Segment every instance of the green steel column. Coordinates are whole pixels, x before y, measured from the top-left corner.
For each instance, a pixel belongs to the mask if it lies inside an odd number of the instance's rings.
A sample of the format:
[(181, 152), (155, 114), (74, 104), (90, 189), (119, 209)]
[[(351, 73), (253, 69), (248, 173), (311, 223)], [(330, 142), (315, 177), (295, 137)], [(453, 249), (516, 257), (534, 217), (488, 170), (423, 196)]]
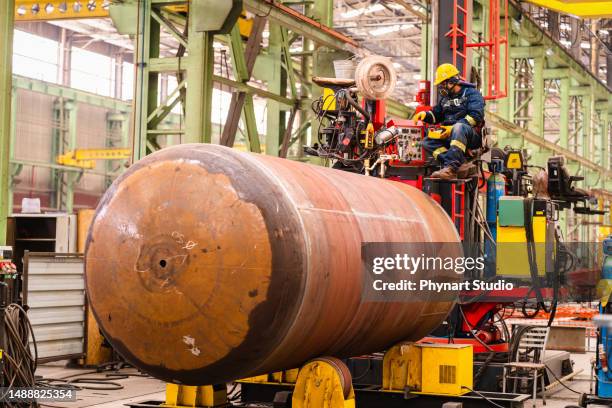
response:
[(429, 65), (430, 63), (430, 53), (432, 52), (431, 39), (431, 25), (428, 18), (428, 20), (422, 22), (421, 29), (421, 51), (420, 74), (422, 80), (430, 80), (431, 69)]
[[(269, 39), (268, 54), (270, 58), (268, 70), (268, 91), (278, 95), (281, 93), (282, 69), (281, 63), (282, 57), (282, 45), (281, 26), (269, 22)], [(271, 99), (267, 99), (267, 118), (266, 133), (265, 150), (266, 154), (271, 155), (278, 156), (281, 136), (280, 109), (280, 103)]]
[[(69, 151), (73, 150), (77, 148), (77, 104), (73, 101), (66, 101), (64, 104), (64, 108), (68, 114), (68, 139), (69, 145), (65, 148)], [(74, 186), (80, 178), (80, 173), (70, 171), (68, 172), (64, 172), (64, 176), (66, 179), (65, 197), (62, 201), (64, 204), (64, 210), (69, 214), (73, 213), (74, 201)]]
[(151, 0), (143, 0), (138, 2), (139, 11), (137, 15), (140, 20), (136, 26), (140, 28), (135, 37), (135, 54), (136, 68), (134, 106), (134, 134), (132, 160), (136, 161), (147, 155), (148, 130), (147, 121), (148, 115), (156, 109), (158, 100), (158, 73), (149, 71), (150, 58), (157, 58), (159, 54), (160, 25), (151, 17)]
[(533, 82), (533, 97), (532, 101), (533, 103), (532, 130), (537, 136), (544, 137), (544, 100), (545, 96), (544, 81), (544, 57), (538, 57), (540, 56), (534, 58)]
[[(63, 153), (62, 145), (63, 134), (65, 127), (65, 116), (63, 110), (63, 97), (58, 97), (53, 104), (52, 114), (54, 125), (52, 128), (51, 151), (50, 153), (49, 162), (53, 163), (59, 154)], [(50, 206), (59, 211), (61, 211), (63, 186), (63, 171), (60, 169), (50, 169), (51, 175), (50, 187), (53, 193), (52, 197), (50, 200)]]
[[(508, 84), (508, 92), (506, 97), (497, 101), (501, 116), (511, 123), (514, 123), (515, 113), (515, 87), (516, 77), (513, 69), (509, 68), (514, 66), (514, 59), (509, 57)], [(523, 140), (513, 133), (501, 130), (498, 130), (497, 143), (498, 147), (503, 147), (509, 144), (513, 145)]]
[(570, 102), (571, 98), (569, 93), (570, 89), (570, 77), (565, 77), (560, 79), (560, 121), (559, 125), (560, 133), (560, 137), (559, 142), (561, 147), (568, 148), (569, 129)]
[(334, 0), (314, 0), (313, 4), (312, 9), (313, 18), (320, 23), (329, 27), (333, 27), (333, 10)]
[[(312, 145), (312, 139), (311, 135), (312, 131), (312, 127), (309, 124), (313, 118), (312, 109), (300, 109), (298, 113), (299, 117), (300, 129), (298, 135), (300, 142), (298, 143), (299, 147), (299, 157), (303, 156), (303, 152), (302, 147), (306, 145)], [(303, 49), (304, 55), (302, 56), (301, 67), (302, 76), (308, 82), (312, 76), (312, 65), (314, 48), (311, 40), (304, 38), (303, 43)], [(310, 85), (310, 89), (306, 86), (302, 86), (300, 89), (300, 98), (303, 100), (312, 99), (312, 89), (317, 86), (311, 83)], [(308, 5), (304, 7), (308, 11)]]
[[(230, 34), (230, 48), (233, 62), (232, 65), (236, 81), (245, 83), (251, 79), (251, 73), (247, 66), (244, 47), (238, 23), (233, 28)], [(251, 94), (246, 92), (242, 112), (242, 119), (245, 124), (247, 136), (246, 142), (251, 152), (261, 153), (261, 150), (255, 114), (253, 98)]]
[(596, 105), (594, 104), (592, 113), (593, 117), (592, 133), (590, 154), (589, 157), (592, 162), (599, 164), (601, 164), (602, 158), (602, 145), (601, 145), (603, 129), (602, 124), (603, 126), (602, 114), (601, 110), (597, 109)]
[[(17, 109), (17, 97), (18, 91), (16, 87), (12, 87), (11, 98), (11, 106), (10, 137), (9, 164), (14, 158), (14, 150), (16, 138)], [(9, 216), (13, 210), (13, 171), (9, 165), (9, 180), (7, 184), (8, 190), (8, 202), (7, 206)]]
[(12, 68), (13, 42), (13, 30), (14, 0), (5, 0), (0, 6), (0, 150), (0, 244), (5, 244), (6, 240), (7, 217), (10, 215), (10, 200), (9, 196), (10, 192), (10, 180), (9, 171), (11, 136)]
[(610, 169), (611, 165), (611, 160), (610, 156), (612, 153), (610, 150), (610, 114), (607, 109), (602, 112), (602, 117), (603, 121), (601, 139), (601, 147), (603, 154), (600, 164), (606, 169)]
[(583, 122), (583, 131), (582, 150), (580, 154), (584, 157), (591, 157), (590, 154), (592, 146), (592, 103), (593, 99), (591, 93), (587, 93), (582, 96)]
[(598, 109), (597, 103), (595, 106), (596, 110), (596, 115), (598, 119), (597, 126), (596, 139), (594, 139), (594, 152), (596, 153), (593, 161), (605, 168), (606, 163), (605, 152), (606, 148), (605, 145), (606, 140), (607, 112), (607, 106)]
[[(331, 50), (325, 47), (315, 47), (312, 59), (312, 75), (322, 77), (335, 77), (333, 65), (333, 60), (345, 59), (349, 58), (352, 54), (342, 51)], [(323, 24), (331, 27), (333, 24), (333, 0), (314, 0), (311, 10), (311, 17), (315, 20)], [(322, 93), (322, 88), (313, 84), (312, 89), (311, 96), (313, 100), (320, 97)], [(311, 129), (311, 138), (316, 138), (316, 129)], [(315, 162), (319, 163), (320, 161), (309, 158), (311, 162)]]
[(213, 43), (214, 35), (208, 32), (199, 32), (195, 30), (196, 15), (190, 14), (189, 20), (187, 53), (190, 60), (187, 69), (187, 77), (189, 81), (186, 98), (185, 133), (184, 143), (210, 143), (212, 130), (211, 121), (212, 103), (214, 64), (214, 54)]

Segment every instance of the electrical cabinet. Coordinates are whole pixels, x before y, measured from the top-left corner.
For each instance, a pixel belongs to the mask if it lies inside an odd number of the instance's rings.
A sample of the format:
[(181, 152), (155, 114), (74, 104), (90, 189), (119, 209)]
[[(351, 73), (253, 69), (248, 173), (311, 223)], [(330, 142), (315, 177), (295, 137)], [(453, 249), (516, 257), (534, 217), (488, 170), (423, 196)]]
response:
[(72, 253), (76, 252), (76, 231), (77, 221), (75, 215), (63, 213), (29, 214), (21, 214), (17, 213), (8, 218), (7, 241), (7, 245), (11, 245), (14, 249), (14, 260), (18, 271), (23, 271), (23, 256), (25, 251), (49, 253), (53, 252), (60, 253)]

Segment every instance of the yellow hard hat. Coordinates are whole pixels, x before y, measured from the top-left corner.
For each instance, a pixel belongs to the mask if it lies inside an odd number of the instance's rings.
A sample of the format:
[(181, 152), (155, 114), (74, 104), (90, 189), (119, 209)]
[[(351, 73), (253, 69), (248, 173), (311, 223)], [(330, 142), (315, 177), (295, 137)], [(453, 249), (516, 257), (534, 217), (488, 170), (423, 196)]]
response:
[(444, 63), (439, 66), (436, 70), (435, 76), (434, 85), (438, 85), (444, 81), (455, 76), (459, 75), (459, 70), (452, 64), (448, 63)]

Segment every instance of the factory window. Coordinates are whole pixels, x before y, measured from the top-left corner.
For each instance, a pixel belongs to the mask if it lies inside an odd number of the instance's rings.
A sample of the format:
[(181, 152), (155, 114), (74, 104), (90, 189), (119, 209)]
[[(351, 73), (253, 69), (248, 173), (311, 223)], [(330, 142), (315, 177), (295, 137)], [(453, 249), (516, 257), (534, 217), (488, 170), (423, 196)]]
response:
[(57, 83), (58, 77), (58, 44), (56, 41), (17, 30), (14, 31), (13, 52), (13, 73), (19, 75), (50, 82)]
[(133, 90), (134, 84), (134, 76), (135, 74), (134, 69), (134, 65), (130, 63), (124, 62), (122, 69), (122, 99), (126, 100), (130, 100), (133, 98), (134, 88)]
[[(178, 85), (178, 82), (176, 76), (170, 75), (168, 75), (167, 80), (167, 87), (166, 92), (168, 95), (174, 92)], [(172, 110), (173, 113), (178, 114), (182, 114), (182, 104), (178, 103)], [(161, 98), (161, 94), (160, 92), (160, 96)]]
[(82, 49), (78, 48), (72, 48), (71, 73), (71, 87), (95, 93), (101, 95), (108, 96), (112, 96), (112, 62), (110, 57)]

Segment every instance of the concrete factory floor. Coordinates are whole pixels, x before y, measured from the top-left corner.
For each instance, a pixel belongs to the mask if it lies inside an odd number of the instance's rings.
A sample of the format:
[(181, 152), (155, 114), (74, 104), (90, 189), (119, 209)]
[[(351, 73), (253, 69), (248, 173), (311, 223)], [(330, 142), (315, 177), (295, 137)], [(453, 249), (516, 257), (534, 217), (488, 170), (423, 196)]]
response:
[[(163, 400), (165, 392), (165, 382), (145, 376), (139, 376), (137, 370), (130, 368), (120, 370), (120, 374), (133, 374), (124, 379), (111, 379), (112, 383), (119, 383), (123, 388), (116, 390), (92, 390), (88, 389), (78, 390), (76, 394), (76, 402), (62, 402), (44, 403), (43, 407), (60, 407), (73, 408), (90, 407), (103, 408), (120, 407), (129, 402), (138, 402), (146, 400)], [(64, 367), (65, 362), (59, 362), (39, 365), (36, 374), (46, 379), (62, 379), (69, 377), (68, 379), (85, 378), (106, 378), (106, 373), (93, 373), (91, 369), (77, 369)], [(110, 385), (100, 385), (100, 387), (109, 387)], [(94, 386), (94, 384), (83, 384)]]
[[(52, 403), (44, 404), (45, 407), (60, 407), (73, 408), (90, 407), (103, 408), (120, 407), (127, 403), (149, 400), (164, 400), (165, 383), (149, 377), (130, 376), (126, 379), (112, 380), (122, 385), (123, 389), (110, 391), (92, 390), (82, 390), (77, 392), (77, 401), (66, 403)], [(572, 380), (567, 382), (568, 386), (577, 391), (588, 393), (590, 384), (589, 380), (590, 362), (595, 353), (591, 352), (584, 354), (572, 354), (575, 370), (584, 370)], [(104, 377), (106, 374), (89, 374), (92, 370), (65, 368), (60, 362), (39, 366), (37, 374), (47, 378), (62, 378), (68, 376), (94, 378)], [(576, 404), (578, 395), (561, 386), (558, 386), (548, 392), (546, 408), (563, 408), (568, 405)], [(133, 369), (123, 369), (121, 373), (132, 374), (139, 374)], [(524, 408), (531, 408), (531, 401), (526, 401)], [(542, 401), (538, 399), (537, 406), (542, 407)], [(590, 350), (594, 349), (592, 344)], [(588, 407), (595, 407), (593, 404)]]

